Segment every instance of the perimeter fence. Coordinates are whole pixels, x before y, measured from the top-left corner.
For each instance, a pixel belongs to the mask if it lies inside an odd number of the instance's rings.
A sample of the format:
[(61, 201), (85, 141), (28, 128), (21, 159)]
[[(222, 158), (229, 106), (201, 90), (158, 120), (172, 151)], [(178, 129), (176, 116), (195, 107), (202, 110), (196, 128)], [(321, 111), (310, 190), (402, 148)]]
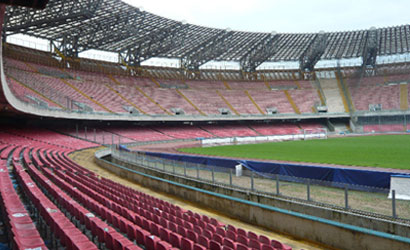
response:
[(381, 188), (341, 183), (274, 174), (256, 172), (245, 168), (239, 169), (227, 168), (181, 161), (167, 159), (146, 155), (142, 152), (130, 152), (113, 148), (111, 156), (115, 159), (137, 166), (151, 169), (162, 172), (216, 185), (243, 190), (249, 192), (254, 192), (264, 195), (284, 198), (300, 202), (352, 212), (364, 215), (393, 220), (399, 220), (405, 223), (410, 223), (410, 201), (396, 199), (394, 189), (391, 200), (388, 196), (390, 190)]

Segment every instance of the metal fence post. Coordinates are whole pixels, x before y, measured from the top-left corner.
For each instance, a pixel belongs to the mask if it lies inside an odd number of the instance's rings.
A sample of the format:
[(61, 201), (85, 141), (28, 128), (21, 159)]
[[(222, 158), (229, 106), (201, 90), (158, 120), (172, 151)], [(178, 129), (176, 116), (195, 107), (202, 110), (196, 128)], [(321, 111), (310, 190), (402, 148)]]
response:
[(232, 169), (229, 169), (229, 174), (230, 186), (232, 186)]
[(251, 190), (254, 191), (254, 173), (252, 170), (251, 175)]
[(96, 129), (93, 129), (94, 137), (94, 142), (96, 142)]
[(393, 218), (397, 218), (396, 209), (396, 199), (395, 190), (392, 190), (392, 214)]
[(348, 196), (348, 188), (346, 184), (345, 189), (345, 209), (348, 210), (349, 209)]
[(199, 164), (195, 165), (198, 167), (196, 169), (197, 179), (199, 179)]
[(173, 162), (172, 165), (173, 170), (173, 174), (175, 174), (175, 162)]
[(280, 195), (279, 184), (280, 186), (279, 180), (279, 176), (277, 173), (276, 178), (276, 191), (277, 195)]
[(186, 177), (187, 176), (186, 172), (186, 168), (187, 162), (184, 162), (183, 166), (184, 164), (184, 176)]
[(162, 159), (163, 169), (164, 172), (165, 170), (165, 159)]
[(114, 134), (112, 134), (112, 144), (114, 144)]
[(212, 166), (212, 182), (215, 183), (214, 170), (214, 166)]
[(310, 179), (308, 179), (307, 184), (307, 200), (310, 201), (311, 200), (310, 195)]

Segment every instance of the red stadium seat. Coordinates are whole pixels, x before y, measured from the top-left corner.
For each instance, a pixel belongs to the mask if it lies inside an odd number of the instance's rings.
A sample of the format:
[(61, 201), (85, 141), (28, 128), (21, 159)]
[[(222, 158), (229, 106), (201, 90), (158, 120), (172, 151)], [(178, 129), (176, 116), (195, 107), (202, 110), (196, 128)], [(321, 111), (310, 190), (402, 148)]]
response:
[(221, 244), (213, 240), (211, 240), (209, 245), (209, 249), (212, 250), (221, 250), (222, 248)]
[(276, 240), (272, 239), (271, 241), (271, 245), (277, 249), (284, 250), (292, 250), (292, 248), (291, 247), (284, 244)]
[(193, 250), (206, 250), (207, 248), (203, 246), (198, 244), (194, 244), (194, 246)]
[(194, 246), (194, 242), (186, 238), (182, 238), (181, 241), (181, 249), (188, 250), (193, 250)]

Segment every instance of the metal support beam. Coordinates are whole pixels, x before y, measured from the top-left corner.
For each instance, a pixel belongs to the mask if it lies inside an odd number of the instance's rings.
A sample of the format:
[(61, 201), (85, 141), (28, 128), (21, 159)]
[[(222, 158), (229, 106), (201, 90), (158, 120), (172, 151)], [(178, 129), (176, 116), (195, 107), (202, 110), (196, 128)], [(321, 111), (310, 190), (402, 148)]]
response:
[(200, 66), (222, 54), (224, 52), (229, 49), (234, 42), (230, 37), (235, 33), (228, 29), (229, 30), (223, 30), (211, 38), (193, 48), (182, 56), (181, 61), (181, 65), (187, 72), (192, 71), (198, 71)]
[(69, 36), (65, 36), (62, 41), (59, 43), (58, 44), (54, 43), (53, 44), (64, 56), (65, 57), (78, 57), (79, 50), (78, 45), (78, 37)]
[(139, 66), (141, 62), (153, 57), (157, 56), (168, 51), (176, 46), (181, 46), (185, 39), (185, 32), (188, 25), (181, 23), (176, 23), (175, 25), (169, 26), (152, 32), (138, 40), (134, 42), (126, 48), (120, 53), (121, 56), (128, 65), (133, 66)]
[(2, 2), (7, 5), (9, 4), (14, 5), (22, 6), (27, 7), (41, 9), (45, 8), (45, 7), (49, 1), (47, 0), (28, 1), (26, 0), (3, 0)]
[(364, 46), (362, 58), (363, 58), (362, 69), (362, 73), (367, 73), (365, 74), (371, 75), (373, 74), (376, 68), (376, 62), (378, 51), (378, 34), (376, 28), (372, 27), (367, 33), (365, 46)]
[(327, 44), (327, 36), (328, 35), (323, 32), (321, 32), (316, 35), (315, 39), (313, 39), (311, 43), (302, 54), (299, 59), (300, 66), (300, 70), (304, 73), (312, 73), (316, 64), (320, 59), (326, 48)]
[(277, 47), (275, 42), (279, 36), (275, 33), (277, 32), (273, 32), (269, 35), (268, 35), (247, 52), (240, 60), (241, 70), (246, 73), (250, 73), (255, 72), (257, 67), (270, 58), (276, 53)]
[(85, 1), (79, 0), (71, 0), (61, 1), (55, 0), (49, 2), (47, 6), (44, 10), (37, 10), (19, 7), (8, 7), (6, 14), (7, 25), (5, 27), (5, 31), (12, 34), (17, 33), (33, 33), (34, 30), (44, 29), (72, 23), (75, 21), (80, 22), (90, 18), (94, 15), (94, 12), (98, 9), (100, 4), (104, 0), (89, 0)]

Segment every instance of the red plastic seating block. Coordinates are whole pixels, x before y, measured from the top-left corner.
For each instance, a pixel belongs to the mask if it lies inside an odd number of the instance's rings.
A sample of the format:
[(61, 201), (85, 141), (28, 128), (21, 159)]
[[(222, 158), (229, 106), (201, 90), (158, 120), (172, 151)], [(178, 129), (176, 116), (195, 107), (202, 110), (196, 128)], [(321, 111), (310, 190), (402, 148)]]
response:
[(249, 231), (248, 234), (248, 238), (252, 239), (259, 240), (259, 239), (258, 235), (253, 232)]
[(247, 247), (247, 246), (240, 243), (237, 243), (236, 250), (249, 250), (252, 249)]
[(249, 241), (248, 246), (255, 249), (260, 250), (261, 248), (261, 244), (259, 243), (260, 242), (254, 239), (249, 239)]
[(198, 244), (194, 244), (194, 246), (193, 250), (206, 250), (207, 248), (203, 246)]
[(268, 237), (264, 236), (265, 235), (260, 235), (259, 238), (259, 242), (263, 244), (270, 245), (271, 242)]
[(181, 244), (181, 238), (183, 238), (179, 235), (173, 232), (171, 232), (170, 235), (170, 242), (173, 247), (180, 248)]
[(206, 237), (202, 235), (198, 237), (198, 243), (206, 248), (209, 248), (209, 238)]
[(211, 240), (209, 245), (209, 249), (212, 250), (221, 250), (222, 248), (221, 244), (213, 240)]
[(181, 249), (188, 250), (193, 250), (194, 242), (186, 238), (182, 238), (181, 241)]
[(145, 246), (146, 250), (156, 250), (156, 246), (158, 241), (160, 241), (159, 237), (152, 235), (146, 235), (145, 238)]
[(276, 240), (272, 239), (271, 242), (271, 246), (272, 246), (277, 249), (282, 250), (292, 250), (292, 248), (291, 247), (280, 242)]
[(261, 250), (276, 250), (276, 248), (273, 248), (275, 247), (268, 245), (264, 244), (261, 246)]

